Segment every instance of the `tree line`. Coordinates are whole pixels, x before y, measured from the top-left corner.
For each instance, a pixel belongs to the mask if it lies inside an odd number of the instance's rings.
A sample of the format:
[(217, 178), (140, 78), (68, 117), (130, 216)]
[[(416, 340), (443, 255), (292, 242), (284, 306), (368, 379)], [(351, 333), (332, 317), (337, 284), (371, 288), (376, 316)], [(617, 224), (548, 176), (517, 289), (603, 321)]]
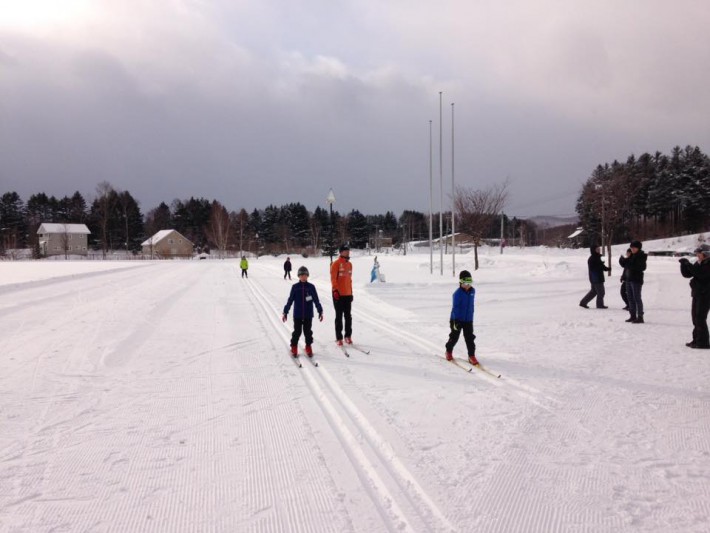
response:
[(632, 154), (624, 163), (616, 161), (610, 164), (598, 165), (584, 184), (577, 201), (576, 210), (580, 219), (580, 225), (586, 229), (587, 244), (603, 244), (608, 247), (615, 243), (628, 241), (632, 238), (643, 240), (707, 231), (710, 220), (710, 159), (697, 147), (686, 146), (683, 150), (677, 145), (668, 156), (658, 152), (652, 155), (645, 153), (637, 158)]
[(198, 251), (266, 253), (315, 253), (337, 249), (340, 243), (349, 242), (352, 247), (365, 248), (376, 235), (398, 246), (403, 240), (428, 239), (428, 217), (418, 211), (405, 211), (399, 218), (391, 211), (378, 215), (365, 215), (355, 209), (345, 215), (318, 207), (312, 212), (298, 202), (280, 206), (270, 205), (263, 209), (229, 211), (219, 200), (192, 197), (185, 200), (176, 199), (168, 205), (165, 201), (143, 215), (138, 203), (129, 191), (118, 190), (106, 181), (97, 186), (93, 200), (89, 204), (80, 192), (59, 198), (42, 193), (33, 194), (25, 201), (15, 192), (7, 192), (0, 197), (0, 250), (27, 248), (38, 249), (37, 231), (42, 222), (86, 224), (90, 231), (89, 245), (94, 251), (125, 250), (136, 253), (141, 250), (141, 243), (160, 230), (175, 229), (192, 242)]

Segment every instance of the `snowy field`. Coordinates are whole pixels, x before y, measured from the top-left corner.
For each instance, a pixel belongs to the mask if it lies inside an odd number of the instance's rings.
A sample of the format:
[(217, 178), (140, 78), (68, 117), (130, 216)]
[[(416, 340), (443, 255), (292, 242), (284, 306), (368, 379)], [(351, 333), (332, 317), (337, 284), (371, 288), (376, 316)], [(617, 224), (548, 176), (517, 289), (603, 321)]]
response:
[[(469, 373), (443, 360), (452, 292), (456, 287), (450, 255), (440, 276), (437, 251), (432, 276), (428, 254), (378, 255), (387, 283), (368, 283), (373, 257), (354, 252), (354, 340), (370, 354), (351, 349), (349, 359), (334, 345), (327, 259), (292, 257), (294, 269), (306, 264), (325, 304), (325, 321), (314, 325), (317, 368), (305, 361), (298, 369), (286, 353), (291, 324), (279, 320), (290, 284), (282, 279), (283, 257), (251, 260), (248, 280), (240, 279), (237, 261), (93, 262), (0, 262), (0, 532), (571, 532), (710, 532), (710, 351), (691, 350), (690, 290), (674, 257), (650, 257), (644, 290), (646, 324), (627, 324), (619, 293), (618, 245), (607, 284), (607, 310), (582, 309), (577, 304), (588, 289), (585, 250), (481, 249), (481, 268), (473, 274), (477, 292), (475, 322), (479, 359), (501, 379), (478, 371)], [(644, 250), (693, 250), (694, 239), (644, 244)], [(472, 268), (472, 255), (457, 254), (457, 269)], [(455, 355), (466, 357), (462, 338)]]

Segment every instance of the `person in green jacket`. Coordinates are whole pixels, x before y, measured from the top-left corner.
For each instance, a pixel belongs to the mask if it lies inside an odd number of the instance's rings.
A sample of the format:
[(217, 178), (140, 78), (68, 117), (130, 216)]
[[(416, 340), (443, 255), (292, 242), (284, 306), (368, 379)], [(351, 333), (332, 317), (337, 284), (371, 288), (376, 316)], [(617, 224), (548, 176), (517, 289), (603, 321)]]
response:
[(240, 264), (241, 272), (242, 270), (241, 276), (242, 278), (247, 277), (248, 279), (248, 261), (244, 255), (241, 259)]

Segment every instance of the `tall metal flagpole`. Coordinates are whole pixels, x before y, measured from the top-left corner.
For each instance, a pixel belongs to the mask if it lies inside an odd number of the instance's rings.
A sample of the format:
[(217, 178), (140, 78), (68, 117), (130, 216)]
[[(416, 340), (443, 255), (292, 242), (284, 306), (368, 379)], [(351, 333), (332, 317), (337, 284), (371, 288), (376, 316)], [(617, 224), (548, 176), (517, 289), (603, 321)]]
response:
[(443, 275), (443, 221), (443, 142), (442, 105), (442, 92), (439, 92), (440, 98), (440, 123), (439, 148), (440, 170), (440, 214), (439, 219), (440, 241), (439, 240), (440, 248), (440, 275)]
[(456, 196), (455, 193), (454, 170), (454, 102), (451, 105), (451, 116), (452, 120), (451, 129), (451, 140), (452, 144), (451, 149), (451, 167), (452, 189), (452, 201), (451, 220), (452, 242), (452, 273), (454, 277), (456, 277), (455, 242), (455, 200)]
[(430, 259), (430, 274), (433, 274), (433, 182), (432, 149), (432, 121), (429, 119), (429, 166), (430, 188), (429, 217), (429, 237)]

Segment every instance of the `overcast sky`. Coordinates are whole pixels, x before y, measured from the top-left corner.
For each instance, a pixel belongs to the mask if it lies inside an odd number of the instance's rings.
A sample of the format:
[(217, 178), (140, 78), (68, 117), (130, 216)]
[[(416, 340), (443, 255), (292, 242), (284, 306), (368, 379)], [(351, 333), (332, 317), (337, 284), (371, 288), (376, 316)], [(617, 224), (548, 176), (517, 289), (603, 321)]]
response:
[(647, 151), (669, 153), (674, 145), (695, 145), (710, 153), (710, 8), (706, 0), (421, 0), (0, 0), (0, 192), (17, 191), (24, 200), (41, 191), (61, 197), (79, 190), (90, 202), (101, 180), (132, 193), (145, 213), (164, 201), (193, 196), (221, 200), (229, 210), (260, 208), (298, 201), (311, 210), (323, 205), (332, 186), (341, 214), (355, 208), (366, 214), (429, 209), (429, 120), (433, 131), (434, 207), (439, 207), (439, 91), (443, 92), (444, 207), (451, 205), (451, 115), (454, 102), (455, 183), (479, 189), (510, 180), (507, 212), (512, 215), (571, 214), (581, 186), (596, 165)]

